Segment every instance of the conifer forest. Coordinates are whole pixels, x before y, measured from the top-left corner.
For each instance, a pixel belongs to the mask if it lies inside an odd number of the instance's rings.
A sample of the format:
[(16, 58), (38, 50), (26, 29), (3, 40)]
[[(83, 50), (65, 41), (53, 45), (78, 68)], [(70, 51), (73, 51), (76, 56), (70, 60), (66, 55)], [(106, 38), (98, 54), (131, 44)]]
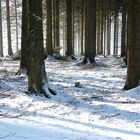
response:
[(140, 140), (140, 0), (0, 0), (0, 139), (11, 140), (102, 140)]

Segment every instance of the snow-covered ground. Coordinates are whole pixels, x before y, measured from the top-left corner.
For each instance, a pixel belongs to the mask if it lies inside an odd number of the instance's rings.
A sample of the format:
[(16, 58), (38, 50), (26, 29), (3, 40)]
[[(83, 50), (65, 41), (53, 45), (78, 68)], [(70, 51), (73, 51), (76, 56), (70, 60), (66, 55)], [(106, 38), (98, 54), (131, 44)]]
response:
[[(27, 89), (27, 78), (25, 75), (17, 76), (14, 75), (19, 66), (19, 61), (4, 60), (0, 62), (0, 139), (11, 140), (23, 140), (21, 139), (30, 140), (140, 140), (140, 87), (138, 87), (129, 91), (123, 91), (122, 89), (125, 83), (126, 73), (126, 68), (121, 68), (121, 59), (110, 57), (96, 57), (97, 65), (88, 64), (84, 65), (75, 64), (78, 62), (52, 61), (45, 61), (46, 65), (46, 69), (51, 86), (56, 89), (58, 94), (50, 99), (33, 95), (28, 97), (25, 93)], [(78, 83), (78, 87), (74, 85)]]

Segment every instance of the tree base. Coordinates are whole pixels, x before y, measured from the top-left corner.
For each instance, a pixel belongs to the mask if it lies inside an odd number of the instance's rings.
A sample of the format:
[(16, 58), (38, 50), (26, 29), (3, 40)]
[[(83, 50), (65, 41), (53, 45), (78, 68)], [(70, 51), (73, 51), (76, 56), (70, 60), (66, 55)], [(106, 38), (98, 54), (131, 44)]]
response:
[(53, 95), (57, 95), (56, 91), (52, 89), (49, 87), (48, 88), (49, 92)]
[(43, 96), (44, 96), (49, 99), (51, 98), (51, 95), (57, 95), (56, 91), (49, 87), (47, 89), (45, 88), (46, 89), (40, 92), (41, 91), (37, 91), (33, 89), (31, 89), (27, 91), (24, 92), (29, 95)]
[(89, 62), (92, 64), (96, 63), (94, 57), (85, 58), (87, 57), (85, 57), (82, 62), (82, 64), (87, 64)]
[(54, 56), (56, 60), (68, 61), (73, 60), (77, 60), (77, 59), (74, 55), (68, 56), (55, 55)]

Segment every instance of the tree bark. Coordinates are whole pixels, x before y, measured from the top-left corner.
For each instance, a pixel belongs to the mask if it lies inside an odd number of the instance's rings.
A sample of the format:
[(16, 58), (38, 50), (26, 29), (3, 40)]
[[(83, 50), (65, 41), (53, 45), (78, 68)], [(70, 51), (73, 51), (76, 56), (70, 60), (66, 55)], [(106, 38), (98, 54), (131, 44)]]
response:
[(17, 0), (14, 0), (15, 8), (15, 14), (16, 26), (16, 48), (17, 52), (19, 47), (18, 46), (18, 22), (17, 15), (18, 17), (17, 12)]
[(60, 45), (59, 47), (60, 43), (59, 45), (59, 0), (53, 0), (53, 27), (54, 37), (53, 35), (54, 39), (54, 43), (53, 47), (54, 45), (54, 50), (59, 50)]
[(49, 55), (53, 55), (53, 51), (52, 36), (52, 0), (46, 0), (46, 4), (47, 14), (47, 29), (46, 27), (47, 31), (46, 29), (47, 34), (46, 39), (46, 53)]
[(56, 2), (56, 37), (55, 42), (56, 40), (55, 45), (56, 43), (56, 48), (58, 48), (59, 50), (60, 44), (59, 37), (60, 39), (59, 34), (59, 0), (55, 0)]
[(66, 4), (67, 8), (66, 13), (67, 11), (67, 50), (66, 54), (67, 56), (71, 56), (72, 54), (72, 0), (66, 0)]
[(101, 53), (101, 0), (97, 0), (97, 50), (96, 48), (97, 52), (97, 55), (100, 55)]
[(87, 63), (88, 58), (91, 64), (94, 63), (95, 63), (96, 47), (96, 0), (92, 1), (94, 0), (87, 0), (86, 3), (86, 26), (85, 31), (86, 29), (85, 34), (85, 56), (83, 62), (83, 63)]
[(6, 5), (7, 19), (7, 29), (8, 43), (8, 55), (12, 56), (13, 54), (12, 48), (11, 37), (11, 30), (10, 17), (10, 11), (9, 4), (9, 0), (6, 0)]
[(126, 32), (127, 34), (126, 27), (126, 6), (123, 0), (123, 4), (122, 15), (122, 23), (121, 36), (121, 57), (127, 56), (126, 55), (126, 34), (127, 36)]
[(112, 0), (107, 1), (108, 3), (107, 2), (108, 6), (107, 20), (107, 55), (110, 55), (110, 51), (111, 45), (110, 47), (111, 41), (111, 3), (110, 5), (111, 1)]
[(45, 88), (47, 81), (47, 79), (45, 69), (44, 58), (43, 41), (43, 34), (42, 17), (42, 0), (38, 1), (39, 0), (29, 0), (29, 43), (28, 45), (30, 53), (29, 52), (28, 63), (28, 69), (29, 67), (28, 74), (28, 91), (31, 93), (43, 94), (48, 97), (50, 96), (46, 93)]
[(84, 53), (84, 42), (83, 44), (84, 36), (84, 0), (81, 0), (81, 55), (85, 54)]
[(2, 28), (2, 13), (1, 0), (0, 3), (0, 57), (1, 57), (5, 56), (3, 54), (3, 34), (2, 31), (3, 33)]
[(101, 54), (103, 54), (104, 43), (103, 42), (103, 37), (104, 23), (104, 7), (103, 9), (104, 5), (104, 0), (101, 0), (101, 5), (102, 9), (101, 12), (102, 10), (101, 14), (102, 12), (101, 23)]
[(106, 0), (104, 0), (104, 8), (103, 6), (104, 10), (104, 19), (103, 17), (104, 23), (104, 28), (103, 32), (104, 36), (104, 52), (103, 50), (104, 57), (106, 55), (107, 47), (107, 16), (106, 12), (107, 14), (106, 9), (107, 9), (106, 4)]
[(27, 61), (29, 54), (28, 40), (29, 36), (29, 29), (28, 31), (29, 27), (29, 5), (28, 0), (24, 0), (22, 3), (22, 23), (21, 38), (21, 53), (20, 64), (20, 68), (18, 72), (16, 73), (20, 75), (23, 70), (24, 70), (28, 71), (27, 62)]
[(140, 83), (140, 51), (140, 25), (139, 27), (140, 19), (140, 0), (129, 0), (128, 23), (128, 54), (127, 53), (128, 59), (128, 63), (127, 78), (124, 89), (130, 89), (135, 87), (139, 85)]
[(116, 55), (118, 54), (118, 0), (115, 0), (115, 4), (114, 15), (114, 50), (113, 54)]

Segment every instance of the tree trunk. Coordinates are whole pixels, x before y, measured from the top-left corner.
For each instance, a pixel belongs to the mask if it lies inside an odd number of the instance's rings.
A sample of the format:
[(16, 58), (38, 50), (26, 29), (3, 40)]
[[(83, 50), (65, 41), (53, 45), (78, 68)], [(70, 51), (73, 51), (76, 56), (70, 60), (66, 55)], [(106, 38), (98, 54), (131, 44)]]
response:
[(111, 0), (109, 0), (108, 3), (108, 7), (107, 20), (107, 55), (110, 55), (110, 51), (111, 45), (110, 47), (111, 39), (111, 4), (110, 6)]
[(3, 57), (3, 39), (2, 26), (2, 10), (1, 7), (2, 9), (1, 4), (1, 0), (0, 2), (0, 57)]
[(22, 3), (22, 26), (21, 35), (22, 33), (21, 38), (21, 55), (20, 64), (20, 68), (17, 74), (21, 74), (21, 73), (25, 68), (26, 72), (27, 70), (28, 72), (27, 61), (29, 54), (28, 40), (29, 36), (29, 29), (28, 31), (29, 27), (29, 14), (28, 16), (29, 11), (29, 7), (28, 0), (24, 0)]
[(84, 0), (81, 0), (81, 55), (85, 54), (84, 53), (84, 46), (83, 41), (84, 39), (83, 35), (84, 37)]
[(52, 0), (46, 0), (46, 4), (47, 14), (47, 29), (46, 27), (47, 31), (46, 29), (47, 34), (46, 39), (46, 53), (49, 55), (53, 55), (53, 51), (52, 38)]
[(47, 81), (47, 79), (45, 69), (44, 58), (43, 41), (43, 35), (42, 18), (42, 0), (38, 1), (39, 0), (29, 0), (29, 47), (29, 51), (30, 51), (28, 59), (28, 69), (29, 67), (28, 76), (28, 89), (29, 93), (32, 93), (43, 94), (47, 97), (49, 97), (50, 96), (46, 93), (45, 88)]
[(104, 23), (104, 7), (103, 9), (104, 5), (104, 0), (101, 0), (101, 9), (102, 7), (101, 14), (102, 12), (101, 21), (101, 54), (103, 54), (104, 43), (103, 42), (103, 37)]
[(104, 36), (104, 50), (103, 53), (105, 57), (106, 54), (107, 46), (106, 42), (107, 44), (107, 20), (106, 16), (107, 18), (106, 11), (106, 7), (107, 9), (106, 4), (106, 0), (104, 0), (104, 8), (103, 6), (104, 10), (104, 16), (103, 21), (104, 19), (104, 28), (103, 32)]
[(67, 15), (67, 50), (66, 54), (67, 56), (71, 56), (72, 54), (72, 0), (66, 0), (67, 10), (66, 9)]
[(75, 48), (76, 44), (75, 46), (75, 5), (74, 7), (75, 0), (72, 0), (72, 6), (73, 4), (72, 9), (72, 54), (76, 55)]
[(101, 0), (97, 0), (97, 55), (100, 55), (101, 53)]
[(6, 0), (6, 5), (7, 19), (7, 29), (8, 43), (8, 55), (12, 56), (13, 54), (12, 50), (11, 37), (11, 30), (10, 17), (10, 11), (9, 4), (9, 0)]
[[(50, 98), (49, 92), (50, 93), (56, 96), (56, 92), (49, 87), (48, 84), (45, 68), (44, 58), (43, 39), (43, 34), (42, 15), (42, 0), (41, 1), (35, 0), (24, 0), (22, 3), (22, 41), (21, 52), (22, 50), (21, 57), (20, 67), (26, 68), (28, 77), (28, 94), (43, 94), (45, 97)], [(20, 74), (20, 71), (18, 71), (17, 74)]]
[(126, 55), (126, 32), (127, 34), (126, 27), (126, 6), (123, 0), (123, 4), (122, 15), (122, 23), (121, 36), (121, 57), (127, 56)]
[[(55, 0), (56, 2), (56, 37), (55, 42), (56, 40), (55, 45), (56, 43), (56, 48), (60, 49), (58, 48), (60, 48), (59, 35), (59, 0)], [(60, 53), (60, 52), (59, 51), (59, 53)]]
[(139, 27), (140, 19), (140, 0), (129, 0), (128, 23), (128, 41), (129, 39), (128, 46), (128, 63), (127, 78), (126, 83), (124, 88), (126, 89), (130, 89), (135, 87), (139, 85), (140, 83), (140, 51), (140, 25)]
[(86, 26), (85, 31), (86, 29), (85, 34), (85, 56), (83, 62), (83, 63), (87, 63), (87, 60), (88, 58), (91, 64), (94, 63), (95, 63), (95, 58), (94, 60), (96, 53), (96, 0), (92, 1), (94, 0), (87, 0), (86, 3)]
[(64, 12), (63, 25), (63, 55), (67, 54), (66, 53), (66, 13)]
[(118, 53), (118, 0), (115, 0), (115, 6), (114, 13), (115, 11), (114, 18), (114, 55), (117, 55)]
[(55, 7), (56, 9), (55, 3), (56, 5), (55, 0), (52, 0), (52, 29), (53, 33), (52, 38), (53, 46), (53, 50), (56, 46), (56, 45), (55, 42), (56, 44), (55, 38), (56, 40), (56, 21), (55, 14), (56, 10)]
[[(60, 46), (59, 41), (59, 0), (53, 0), (53, 33), (54, 31), (53, 35), (54, 33), (53, 39), (54, 37), (54, 44), (53, 47), (54, 45), (54, 50), (59, 50), (59, 44)], [(58, 53), (60, 53), (59, 51)]]
[(16, 26), (16, 48), (17, 52), (19, 47), (18, 46), (18, 25), (17, 12), (17, 0), (14, 0), (15, 8), (15, 14)]

